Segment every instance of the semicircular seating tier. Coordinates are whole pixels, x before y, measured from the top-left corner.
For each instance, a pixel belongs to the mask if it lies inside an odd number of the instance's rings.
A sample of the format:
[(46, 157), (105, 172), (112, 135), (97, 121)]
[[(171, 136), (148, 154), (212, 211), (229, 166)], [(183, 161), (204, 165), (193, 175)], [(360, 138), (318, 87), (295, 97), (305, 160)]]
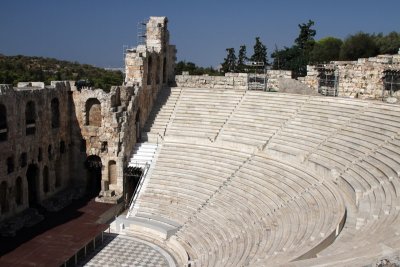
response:
[[(175, 241), (181, 250), (180, 254), (188, 256), (186, 264), (190, 262), (194, 266), (269, 266), (273, 265), (308, 266), (323, 264), (339, 265), (348, 262), (357, 265), (364, 265), (382, 257), (399, 251), (400, 245), (400, 134), (400, 106), (362, 100), (234, 90), (185, 88), (172, 88), (161, 95), (145, 127), (145, 137), (163, 140), (158, 158), (135, 205), (135, 215), (150, 218), (159, 217), (176, 223), (178, 230), (166, 238)], [(162, 244), (167, 244), (153, 234), (134, 231), (139, 235)]]

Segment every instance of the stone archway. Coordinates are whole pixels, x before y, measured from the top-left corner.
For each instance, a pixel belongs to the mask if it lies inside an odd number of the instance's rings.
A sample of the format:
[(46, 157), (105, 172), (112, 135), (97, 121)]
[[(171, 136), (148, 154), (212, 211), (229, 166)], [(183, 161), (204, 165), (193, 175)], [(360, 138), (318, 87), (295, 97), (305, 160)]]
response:
[(109, 184), (116, 185), (117, 183), (117, 168), (116, 161), (112, 160), (110, 160), (108, 164), (108, 170), (109, 180)]
[(101, 127), (102, 121), (101, 108), (101, 104), (99, 100), (95, 98), (91, 98), (86, 101), (85, 107), (86, 115), (86, 125), (92, 126)]
[(2, 104), (0, 102), (0, 141), (6, 141), (7, 139), (8, 132), (7, 119), (7, 112), (6, 107)]
[(43, 169), (43, 176), (42, 174), (43, 182), (43, 192), (47, 194), (50, 190), (49, 172), (49, 170), (47, 166), (46, 165)]
[(140, 122), (140, 109), (138, 109), (136, 115), (135, 119), (136, 131), (136, 141), (139, 142), (141, 141), (141, 137)]
[(15, 190), (15, 201), (18, 206), (23, 204), (23, 182), (21, 177), (17, 177), (16, 181)]
[(53, 98), (51, 101), (51, 122), (52, 128), (59, 128), (60, 124), (60, 115), (59, 106), (59, 102), (58, 98)]
[(9, 211), (8, 194), (8, 186), (6, 181), (3, 181), (0, 185), (0, 214), (4, 214), (8, 212)]
[(37, 205), (38, 203), (38, 182), (39, 172), (38, 168), (36, 164), (30, 164), (28, 167), (26, 174), (27, 181), (28, 187), (28, 191), (29, 207), (33, 207)]
[(101, 189), (102, 171), (102, 164), (101, 159), (99, 156), (93, 155), (89, 155), (91, 156), (88, 156), (85, 162), (85, 166), (87, 171), (87, 193), (91, 196), (97, 196), (99, 193)]

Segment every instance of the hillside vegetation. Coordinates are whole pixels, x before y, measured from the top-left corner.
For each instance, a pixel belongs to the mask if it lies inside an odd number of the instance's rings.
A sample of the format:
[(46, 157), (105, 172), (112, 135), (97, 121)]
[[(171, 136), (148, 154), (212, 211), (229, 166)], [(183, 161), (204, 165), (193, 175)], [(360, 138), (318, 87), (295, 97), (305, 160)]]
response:
[(86, 64), (81, 64), (76, 62), (72, 62), (54, 59), (55, 58), (31, 57), (19, 55), (15, 56), (5, 56), (0, 54), (0, 83), (5, 84), (11, 84), (15, 85), (19, 82), (24, 81), (41, 81), (49, 85), (51, 80), (89, 80), (93, 84), (94, 88), (100, 88), (108, 92), (112, 85), (121, 85), (123, 81), (123, 74), (119, 71), (112, 71)]

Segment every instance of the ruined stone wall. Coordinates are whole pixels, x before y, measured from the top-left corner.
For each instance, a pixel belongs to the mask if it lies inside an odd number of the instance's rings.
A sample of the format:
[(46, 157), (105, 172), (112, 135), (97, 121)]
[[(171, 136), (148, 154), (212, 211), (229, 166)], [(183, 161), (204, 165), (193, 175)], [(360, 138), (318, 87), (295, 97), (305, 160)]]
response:
[[(248, 79), (251, 74), (245, 73), (226, 73), (225, 76), (192, 75), (187, 72), (183, 72), (182, 75), (176, 75), (175, 80), (176, 86), (181, 87), (204, 88), (228, 89), (241, 90), (248, 90)], [(266, 73), (267, 89), (279, 91), (279, 78), (291, 78), (291, 71), (275, 70), (268, 70)], [(264, 79), (264, 74), (257, 74), (257, 78)]]
[(247, 90), (247, 74), (243, 73), (228, 73), (223, 76), (194, 75), (189, 75), (186, 71), (180, 75), (176, 75), (175, 80), (176, 86), (180, 87), (199, 88), (207, 88), (224, 89)]
[(124, 199), (124, 169), (128, 164), (136, 142), (140, 140), (140, 133), (152, 108), (158, 92), (174, 80), (174, 67), (176, 56), (175, 46), (169, 45), (169, 34), (167, 28), (167, 19), (163, 17), (151, 17), (147, 25), (147, 37), (146, 44), (127, 51), (126, 58), (126, 77), (124, 85), (112, 87), (109, 94), (100, 89), (88, 88), (77, 89), (74, 82), (52, 82), (52, 86), (46, 86), (41, 82), (28, 82), (19, 84), (20, 88), (14, 88), (9, 85), (0, 85), (0, 169), (0, 221), (22, 211), (28, 207), (41, 203), (61, 191), (73, 185), (88, 189), (92, 182), (93, 174), (88, 166), (89, 159), (100, 163), (100, 177), (95, 176), (101, 183), (101, 190), (97, 199), (99, 201), (115, 203)]
[(7, 218), (33, 205), (40, 203), (45, 199), (66, 188), (73, 182), (73, 178), (70, 174), (70, 166), (71, 146), (70, 129), (73, 122), (69, 117), (71, 110), (71, 102), (69, 96), (69, 84), (62, 82), (53, 82), (51, 87), (37, 84), (41, 87), (33, 87), (30, 83), (20, 84), (26, 87), (13, 88), (9, 85), (0, 85), (0, 115), (3, 122), (0, 130), (2, 137), (0, 143), (0, 185), (1, 189), (0, 214), (0, 220)]
[(126, 74), (123, 86), (113, 87), (108, 94), (99, 89), (95, 90), (87, 88), (80, 91), (73, 90), (73, 98), (76, 116), (80, 130), (74, 134), (76, 141), (84, 144), (84, 148), (81, 152), (80, 162), (88, 157), (97, 156), (101, 161), (101, 191), (97, 200), (107, 202), (117, 202), (123, 199), (125, 191), (124, 184), (124, 168), (128, 165), (134, 146), (140, 138), (140, 133), (157, 97), (159, 91), (163, 89), (173, 78), (176, 51), (175, 46), (169, 45), (169, 34), (167, 28), (167, 17), (151, 17), (147, 24), (146, 43), (127, 50), (125, 61)]
[[(384, 85), (383, 80), (385, 76), (384, 71), (387, 70), (400, 70), (400, 54), (396, 55), (380, 55), (376, 57), (359, 59), (358, 61), (335, 61), (325, 65), (326, 68), (336, 69), (338, 76), (338, 90), (339, 96), (346, 97), (353, 97), (371, 99), (380, 99), (383, 91), (383, 97), (387, 97), (389, 92), (384, 90)], [(307, 76), (299, 80), (314, 89), (318, 89), (318, 76), (319, 74), (317, 66), (307, 66)], [(400, 97), (400, 93), (398, 90), (394, 96), (398, 98)]]

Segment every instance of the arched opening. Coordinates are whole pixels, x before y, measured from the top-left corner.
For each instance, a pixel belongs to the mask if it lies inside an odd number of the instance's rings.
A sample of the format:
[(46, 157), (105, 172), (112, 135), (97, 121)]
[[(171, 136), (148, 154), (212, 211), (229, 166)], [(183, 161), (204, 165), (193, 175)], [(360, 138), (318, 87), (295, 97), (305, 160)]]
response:
[(55, 164), (55, 187), (58, 188), (62, 185), (63, 177), (64, 172), (63, 163), (62, 159), (58, 159)]
[(61, 139), (59, 148), (60, 154), (64, 154), (66, 150), (65, 142), (62, 140)]
[(116, 162), (114, 160), (110, 160), (108, 164), (108, 172), (109, 180), (109, 184), (117, 184), (117, 173)]
[(15, 190), (15, 201), (18, 206), (23, 204), (23, 182), (21, 177), (17, 177), (16, 181)]
[(48, 193), (50, 190), (49, 175), (49, 171), (47, 166), (46, 165), (43, 169), (43, 191), (44, 193)]
[(38, 180), (39, 172), (38, 168), (36, 164), (30, 164), (28, 167), (27, 173), (26, 173), (28, 188), (28, 192), (29, 206), (32, 207), (36, 206), (38, 203)]
[(26, 135), (34, 135), (36, 130), (36, 115), (35, 104), (33, 101), (29, 101), (26, 105), (25, 114), (26, 133)]
[(3, 181), (0, 185), (0, 204), (1, 214), (7, 213), (9, 211), (8, 198), (8, 189), (7, 182)]
[(11, 156), (7, 158), (7, 173), (10, 174), (10, 173), (14, 172), (15, 166), (14, 162), (14, 158), (15, 157)]
[(50, 145), (52, 144), (48, 145), (48, 158), (50, 162), (53, 158), (53, 156), (52, 145)]
[(156, 61), (156, 84), (158, 85), (160, 82), (160, 73), (161, 69), (160, 60), (157, 56)]
[(25, 152), (21, 154), (19, 160), (20, 167), (23, 168), (27, 165), (28, 161), (27, 153)]
[(42, 148), (39, 147), (38, 150), (38, 162), (41, 162), (43, 158), (43, 153)]
[(136, 138), (137, 142), (140, 142), (141, 138), (140, 123), (140, 110), (139, 108), (136, 114), (135, 122), (136, 128)]
[(97, 196), (99, 193), (101, 189), (102, 167), (102, 163), (100, 157), (95, 155), (90, 155), (92, 156), (88, 156), (85, 162), (85, 166), (87, 170), (87, 191), (90, 196)]
[(92, 126), (101, 127), (102, 120), (101, 111), (101, 105), (99, 100), (95, 98), (91, 98), (86, 101), (86, 125)]
[(167, 82), (166, 75), (166, 57), (164, 57), (163, 62), (163, 83), (165, 84)]
[(147, 85), (151, 85), (152, 75), (152, 66), (153, 68), (152, 64), (153, 66), (152, 62), (152, 58), (151, 55), (148, 59), (148, 65), (147, 80)]
[(0, 141), (6, 141), (7, 139), (8, 132), (7, 121), (7, 114), (6, 107), (2, 104), (0, 104)]
[(51, 101), (51, 122), (52, 128), (59, 128), (60, 122), (59, 102), (58, 98), (53, 98)]

